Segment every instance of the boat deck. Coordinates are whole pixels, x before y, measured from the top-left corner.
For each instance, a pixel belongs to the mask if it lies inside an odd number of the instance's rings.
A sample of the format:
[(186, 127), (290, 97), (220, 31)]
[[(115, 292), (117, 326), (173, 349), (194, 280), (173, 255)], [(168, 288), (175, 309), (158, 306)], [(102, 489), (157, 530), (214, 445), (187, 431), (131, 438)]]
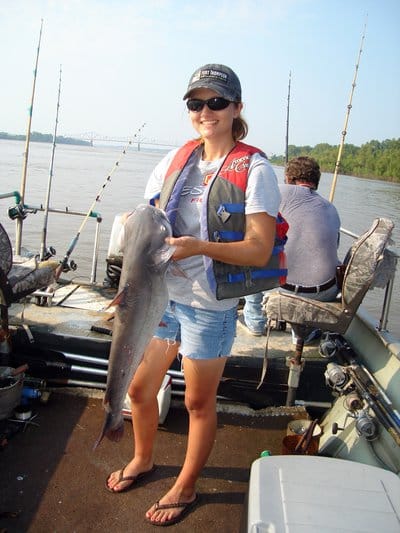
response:
[[(152, 478), (135, 490), (117, 495), (105, 491), (105, 481), (109, 472), (122, 467), (130, 460), (132, 448), (132, 430), (130, 422), (126, 421), (126, 433), (122, 441), (117, 444), (104, 440), (95, 452), (93, 446), (102, 425), (104, 413), (101, 403), (105, 379), (96, 377), (98, 387), (60, 386), (74, 380), (64, 379), (48, 379), (49, 399), (47, 403), (33, 402), (31, 423), (9, 422), (0, 457), (1, 468), (0, 529), (10, 533), (54, 531), (60, 532), (133, 531), (141, 532), (153, 529), (145, 520), (144, 512), (167, 491), (182, 464), (186, 447), (187, 419), (181, 396), (173, 394), (171, 406), (165, 421), (159, 428), (154, 460), (159, 467)], [(197, 486), (201, 497), (198, 507), (182, 523), (175, 526), (175, 531), (203, 531), (232, 533), (239, 530), (242, 519), (251, 463), (266, 449), (273, 454), (280, 454), (288, 422), (294, 418), (308, 417), (304, 407), (265, 407), (257, 401), (264, 394), (256, 389), (265, 349), (266, 337), (253, 337), (239, 321), (238, 330), (231, 361), (218, 406), (219, 414), (216, 444)], [(78, 357), (77, 352), (107, 363), (112, 327), (112, 308), (105, 309), (115, 294), (114, 290), (69, 284), (61, 287), (53, 297), (51, 306), (28, 303), (13, 304), (9, 310), (11, 328), (13, 333), (13, 355), (19, 357), (18, 364), (29, 358), (30, 371), (35, 369), (31, 355), (51, 360), (53, 353)], [(293, 350), (289, 328), (286, 332), (273, 330), (270, 340), (270, 357), (281, 358)], [(47, 374), (40, 365), (32, 374), (47, 379)], [(317, 353), (315, 346), (304, 350), (307, 357)], [(104, 329), (103, 334), (93, 330), (93, 325)], [(241, 389), (235, 390), (235, 385), (244, 378)], [(102, 371), (106, 374), (106, 366), (93, 364)], [(254, 374), (250, 380), (246, 382), (246, 372)], [(10, 438), (11, 434), (15, 429), (19, 431)], [(273, 367), (268, 374), (275, 375)]]
[[(132, 452), (132, 428), (128, 420), (125, 424), (126, 434), (118, 445), (105, 439), (94, 452), (93, 446), (103, 424), (104, 411), (102, 406), (112, 329), (112, 308), (106, 309), (117, 291), (73, 283), (60, 286), (52, 298), (52, 306), (36, 305), (32, 302), (10, 305), (10, 316), (13, 366), (27, 362), (29, 375), (47, 380), (48, 402), (32, 401), (29, 423), (21, 421), (0, 421), (0, 466), (2, 474), (0, 482), (0, 531), (40, 533), (44, 531), (85, 533), (97, 530), (145, 532), (155, 528), (145, 520), (145, 511), (168, 490), (178, 473), (184, 459), (187, 435), (187, 413), (183, 406), (184, 378), (178, 368), (169, 370), (180, 375), (172, 383), (172, 405), (163, 424), (159, 426), (155, 451), (156, 473), (134, 490), (121, 494), (111, 494), (105, 488), (105, 481), (110, 472), (121, 468), (130, 460)], [(290, 329), (270, 332), (267, 376), (262, 386), (258, 388), (267, 337), (254, 337), (243, 327), (240, 309), (239, 320), (233, 354), (228, 360), (218, 391), (218, 427), (215, 445), (198, 482), (199, 504), (184, 522), (175, 526), (173, 530), (194, 533), (201, 531), (234, 533), (242, 531), (251, 463), (266, 449), (273, 455), (281, 454), (289, 420), (306, 418), (319, 419), (323, 428), (320, 445), (328, 444), (332, 436), (333, 448), (327, 453), (375, 465), (376, 460), (368, 446), (357, 434), (344, 431), (334, 438), (329, 429), (336, 423), (344, 424), (346, 414), (339, 398), (329, 416), (320, 418), (333, 396), (325, 385), (324, 372), (327, 364), (318, 357), (318, 341), (304, 349), (306, 363), (302, 373), (294, 407), (285, 407), (288, 368), (285, 360), (294, 354)], [(380, 428), (379, 449), (390, 459), (387, 464), (396, 464), (393, 438)]]
[[(178, 404), (171, 407), (163, 425), (159, 427), (154, 459), (159, 468), (147, 482), (124, 494), (111, 494), (105, 490), (105, 480), (110, 472), (124, 466), (130, 459), (132, 451), (132, 429), (129, 421), (125, 422), (125, 435), (121, 442), (116, 444), (106, 440), (93, 452), (93, 445), (102, 425), (104, 413), (98, 391), (67, 390), (52, 391), (46, 404), (33, 403), (34, 422), (20, 429), (1, 449), (0, 530), (12, 533), (53, 531), (59, 533), (80, 533), (93, 531), (142, 532), (155, 529), (145, 521), (144, 512), (169, 489), (183, 462), (186, 445), (187, 423), (186, 411)], [(215, 446), (198, 483), (198, 491), (201, 496), (200, 504), (182, 523), (175, 526), (174, 531), (189, 532), (232, 533), (239, 531), (247, 489), (250, 465), (266, 448), (276, 455), (281, 452), (282, 439), (286, 433), (287, 424), (293, 417), (304, 418), (304, 409), (294, 408), (290, 417), (284, 412), (279, 416), (254, 416), (220, 413)]]

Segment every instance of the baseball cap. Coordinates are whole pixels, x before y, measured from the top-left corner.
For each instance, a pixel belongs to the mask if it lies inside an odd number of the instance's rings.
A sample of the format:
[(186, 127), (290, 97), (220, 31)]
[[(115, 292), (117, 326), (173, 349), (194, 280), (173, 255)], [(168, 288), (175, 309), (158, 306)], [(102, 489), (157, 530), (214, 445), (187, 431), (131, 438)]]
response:
[(241, 100), (241, 86), (238, 76), (228, 67), (221, 64), (207, 64), (197, 69), (191, 77), (185, 94), (183, 100), (187, 99), (193, 90), (199, 88), (207, 88), (213, 90), (223, 97), (231, 101), (240, 102)]

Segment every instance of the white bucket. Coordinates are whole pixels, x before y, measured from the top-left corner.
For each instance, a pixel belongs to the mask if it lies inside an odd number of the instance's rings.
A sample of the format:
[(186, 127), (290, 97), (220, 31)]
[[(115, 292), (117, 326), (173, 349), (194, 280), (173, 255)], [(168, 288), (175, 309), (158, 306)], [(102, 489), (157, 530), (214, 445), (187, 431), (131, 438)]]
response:
[(8, 418), (12, 414), (15, 407), (20, 403), (23, 385), (24, 374), (22, 373), (15, 376), (12, 375), (13, 368), (0, 366), (0, 420)]
[[(157, 395), (158, 406), (159, 410), (159, 424), (163, 424), (168, 413), (170, 407), (171, 399), (171, 385), (172, 379), (167, 373), (164, 377), (162, 384), (159, 391)], [(127, 393), (124, 403), (122, 411), (124, 418), (131, 418), (131, 407), (129, 395)]]
[(123, 225), (121, 221), (123, 214), (119, 214), (115, 216), (111, 232), (108, 250), (107, 255), (108, 258), (122, 258), (123, 254), (121, 247), (122, 247), (122, 233)]

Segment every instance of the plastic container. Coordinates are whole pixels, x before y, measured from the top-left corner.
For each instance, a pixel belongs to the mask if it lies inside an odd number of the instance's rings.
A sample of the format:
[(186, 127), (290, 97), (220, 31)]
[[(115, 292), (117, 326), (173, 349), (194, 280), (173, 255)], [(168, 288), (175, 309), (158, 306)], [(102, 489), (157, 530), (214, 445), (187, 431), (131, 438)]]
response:
[[(167, 373), (164, 377), (162, 384), (157, 395), (157, 399), (159, 411), (159, 424), (163, 424), (168, 413), (170, 407), (171, 399), (171, 387), (172, 379)], [(127, 394), (123, 405), (122, 414), (124, 418), (131, 418), (131, 407), (129, 395)]]
[(399, 532), (400, 500), (400, 479), (396, 474), (382, 468), (339, 458), (291, 456), (275, 456), (256, 459), (251, 466), (248, 497), (245, 505), (242, 531), (249, 533), (284, 532), (345, 532)]
[(12, 414), (15, 407), (20, 403), (23, 384), (24, 373), (21, 373), (15, 376), (12, 375), (13, 368), (9, 367), (0, 367), (0, 391), (0, 420), (8, 418)]
[(108, 250), (107, 254), (107, 258), (115, 259), (117, 258), (122, 259), (123, 253), (121, 249), (122, 243), (122, 236), (121, 234), (123, 226), (122, 221), (122, 213), (115, 216), (111, 232)]

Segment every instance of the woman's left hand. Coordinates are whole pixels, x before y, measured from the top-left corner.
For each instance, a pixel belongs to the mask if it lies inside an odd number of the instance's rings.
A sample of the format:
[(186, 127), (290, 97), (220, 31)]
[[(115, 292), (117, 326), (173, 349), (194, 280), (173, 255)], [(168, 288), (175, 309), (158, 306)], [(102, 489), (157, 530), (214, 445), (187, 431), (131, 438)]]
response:
[(230, 264), (241, 265), (263, 266), (267, 263), (272, 251), (274, 240), (276, 222), (276, 218), (271, 216), (264, 212), (246, 215), (246, 231), (244, 240), (240, 241), (226, 242), (213, 242), (202, 240), (192, 236), (184, 236), (176, 238), (171, 237), (166, 239), (167, 244), (177, 247), (172, 257), (176, 261), (197, 255), (204, 255), (218, 261)]
[(191, 236), (176, 237), (178, 238), (171, 237), (166, 239), (166, 242), (170, 245), (176, 248), (174, 253), (172, 259), (176, 261), (187, 258), (192, 256), (201, 254), (201, 244), (203, 241)]

